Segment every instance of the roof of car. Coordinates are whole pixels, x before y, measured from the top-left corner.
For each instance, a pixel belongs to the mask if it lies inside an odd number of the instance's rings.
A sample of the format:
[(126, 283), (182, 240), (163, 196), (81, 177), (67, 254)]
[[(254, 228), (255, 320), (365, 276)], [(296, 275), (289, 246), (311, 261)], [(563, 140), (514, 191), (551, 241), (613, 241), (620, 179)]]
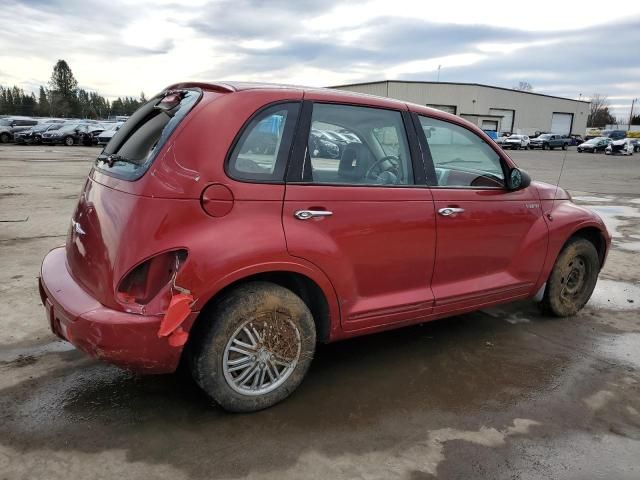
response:
[(199, 88), (206, 90), (224, 93), (229, 93), (252, 90), (301, 90), (313, 100), (338, 101), (347, 101), (351, 99), (367, 99), (361, 103), (373, 106), (403, 110), (409, 109), (414, 112), (426, 114), (456, 123), (469, 124), (471, 123), (453, 114), (422, 105), (390, 98), (339, 89), (296, 85), (261, 82), (220, 81), (218, 82), (182, 82), (169, 86), (165, 90), (185, 88)]

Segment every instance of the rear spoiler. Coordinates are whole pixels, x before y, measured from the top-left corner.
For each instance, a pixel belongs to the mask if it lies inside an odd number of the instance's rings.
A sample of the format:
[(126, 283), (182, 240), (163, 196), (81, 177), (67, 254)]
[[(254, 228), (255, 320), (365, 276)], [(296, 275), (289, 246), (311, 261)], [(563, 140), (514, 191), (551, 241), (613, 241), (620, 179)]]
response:
[(215, 83), (193, 82), (185, 82), (181, 83), (174, 84), (164, 89), (164, 91), (169, 90), (173, 90), (189, 88), (199, 88), (206, 91), (214, 91), (224, 93), (231, 93), (236, 91), (236, 89), (230, 85), (225, 83)]

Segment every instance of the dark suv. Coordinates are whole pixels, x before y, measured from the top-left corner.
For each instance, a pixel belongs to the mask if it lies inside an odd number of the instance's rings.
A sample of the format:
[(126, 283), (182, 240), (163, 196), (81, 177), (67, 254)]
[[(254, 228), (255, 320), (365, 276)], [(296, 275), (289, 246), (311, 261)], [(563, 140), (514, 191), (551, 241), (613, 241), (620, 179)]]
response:
[(26, 130), (38, 124), (37, 120), (27, 118), (9, 117), (0, 119), (0, 143), (7, 143), (13, 140), (15, 133)]
[(623, 130), (604, 130), (600, 133), (602, 137), (607, 137), (614, 141), (619, 140), (626, 138), (626, 132)]
[(557, 134), (542, 134), (537, 137), (532, 139), (531, 140), (529, 146), (531, 149), (538, 148), (545, 150), (549, 149), (552, 150), (557, 147), (566, 150), (569, 143), (569, 139), (561, 135)]

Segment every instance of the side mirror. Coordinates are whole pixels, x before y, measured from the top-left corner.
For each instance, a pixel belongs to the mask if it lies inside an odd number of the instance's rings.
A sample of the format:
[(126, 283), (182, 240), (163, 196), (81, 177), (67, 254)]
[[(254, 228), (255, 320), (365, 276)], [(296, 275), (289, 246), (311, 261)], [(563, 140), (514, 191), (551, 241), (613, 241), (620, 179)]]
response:
[(518, 168), (512, 168), (509, 173), (507, 181), (507, 187), (509, 191), (514, 191), (526, 188), (531, 184), (531, 178), (528, 173)]

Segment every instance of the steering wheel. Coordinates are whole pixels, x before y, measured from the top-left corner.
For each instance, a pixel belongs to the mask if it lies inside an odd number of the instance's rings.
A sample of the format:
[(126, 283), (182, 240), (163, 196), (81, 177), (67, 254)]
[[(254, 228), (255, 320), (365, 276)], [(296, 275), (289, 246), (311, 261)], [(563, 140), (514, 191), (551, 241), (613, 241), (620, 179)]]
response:
[[(365, 179), (378, 180), (380, 175), (385, 172), (389, 172), (393, 174), (400, 180), (403, 178), (403, 174), (402, 163), (399, 157), (394, 155), (389, 155), (382, 157), (369, 166), (365, 174)], [(384, 162), (388, 162), (387, 161), (391, 164), (386, 168), (380, 168)], [(374, 170), (379, 167), (380, 171), (374, 174)]]

